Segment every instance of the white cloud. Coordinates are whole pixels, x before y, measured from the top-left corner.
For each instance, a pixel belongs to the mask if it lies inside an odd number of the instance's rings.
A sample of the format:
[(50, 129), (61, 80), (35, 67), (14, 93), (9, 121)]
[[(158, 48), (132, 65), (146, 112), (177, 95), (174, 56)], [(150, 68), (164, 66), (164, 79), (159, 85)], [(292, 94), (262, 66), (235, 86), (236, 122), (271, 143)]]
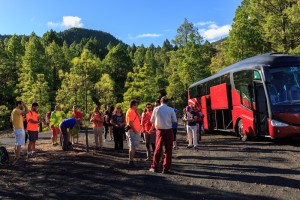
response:
[(48, 22), (47, 25), (51, 27), (54, 27), (55, 28), (60, 26), (60, 23), (50, 22)]
[(80, 18), (76, 16), (63, 16), (63, 19), (62, 26), (69, 28), (69, 27), (72, 28), (70, 27), (75, 27), (79, 28), (84, 26), (83, 22), (82, 24), (81, 22), (81, 18)]
[(203, 26), (213, 24), (215, 24), (215, 22), (211, 21), (207, 21), (205, 22), (198, 22), (193, 25), (196, 26)]
[(56, 28), (56, 27), (69, 28), (75, 27), (80, 28), (84, 26), (85, 25), (81, 22), (81, 18), (76, 16), (63, 16), (63, 18), (62, 22), (53, 22), (51, 21), (47, 23), (48, 26)]
[(163, 35), (159, 34), (154, 34), (149, 33), (145, 34), (140, 34), (136, 36), (136, 38), (140, 38), (153, 37), (159, 37)]
[(208, 24), (210, 25), (206, 28), (199, 29), (199, 31), (200, 35), (204, 37), (204, 39), (211, 41), (214, 40), (220, 39), (220, 38), (228, 36), (229, 32), (231, 29), (231, 25), (227, 25), (219, 26), (217, 24), (213, 23), (212, 24)]

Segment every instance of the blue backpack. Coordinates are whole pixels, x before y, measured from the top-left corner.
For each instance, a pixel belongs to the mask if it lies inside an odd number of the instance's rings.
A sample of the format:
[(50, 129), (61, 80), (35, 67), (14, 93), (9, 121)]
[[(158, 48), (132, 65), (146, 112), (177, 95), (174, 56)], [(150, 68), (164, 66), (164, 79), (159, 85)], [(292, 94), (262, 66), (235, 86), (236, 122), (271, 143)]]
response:
[(5, 147), (1, 146), (0, 149), (0, 165), (3, 164), (5, 164), (9, 162), (9, 156), (7, 151)]

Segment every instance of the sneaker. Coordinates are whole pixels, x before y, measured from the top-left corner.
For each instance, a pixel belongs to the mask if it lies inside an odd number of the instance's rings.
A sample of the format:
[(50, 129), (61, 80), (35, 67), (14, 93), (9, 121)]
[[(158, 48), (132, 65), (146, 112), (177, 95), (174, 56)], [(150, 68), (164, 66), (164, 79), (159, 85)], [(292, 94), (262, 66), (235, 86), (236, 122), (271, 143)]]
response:
[(149, 171), (150, 172), (154, 173), (158, 172), (157, 169), (153, 168), (150, 168)]
[(191, 146), (187, 146), (187, 148), (193, 148), (192, 144)]

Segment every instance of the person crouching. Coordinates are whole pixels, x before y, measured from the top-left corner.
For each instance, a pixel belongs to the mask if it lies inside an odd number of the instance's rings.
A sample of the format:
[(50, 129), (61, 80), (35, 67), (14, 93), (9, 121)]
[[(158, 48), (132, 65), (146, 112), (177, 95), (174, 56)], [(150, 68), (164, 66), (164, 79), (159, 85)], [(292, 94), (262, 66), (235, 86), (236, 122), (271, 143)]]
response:
[(61, 122), (59, 126), (61, 134), (63, 135), (62, 150), (64, 151), (68, 151), (73, 149), (72, 143), (69, 141), (68, 132), (68, 127), (71, 131), (76, 124), (78, 125), (80, 124), (80, 120), (75, 120), (77, 119), (73, 117), (71, 118), (65, 119)]

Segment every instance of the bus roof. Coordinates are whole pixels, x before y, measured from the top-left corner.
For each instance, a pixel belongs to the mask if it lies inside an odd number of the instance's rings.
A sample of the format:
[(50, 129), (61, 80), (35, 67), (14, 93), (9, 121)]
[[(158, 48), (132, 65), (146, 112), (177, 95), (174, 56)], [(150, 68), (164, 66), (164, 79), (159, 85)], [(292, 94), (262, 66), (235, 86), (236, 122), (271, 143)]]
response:
[(252, 69), (258, 66), (263, 65), (271, 65), (275, 63), (276, 63), (276, 65), (289, 62), (290, 63), (300, 63), (300, 56), (293, 55), (280, 53), (266, 53), (268, 54), (264, 54), (248, 58), (231, 65), (221, 70), (217, 73), (211, 76), (201, 80), (191, 85), (190, 87), (192, 87), (199, 84), (213, 79), (230, 72), (233, 71), (238, 71), (242, 69)]

